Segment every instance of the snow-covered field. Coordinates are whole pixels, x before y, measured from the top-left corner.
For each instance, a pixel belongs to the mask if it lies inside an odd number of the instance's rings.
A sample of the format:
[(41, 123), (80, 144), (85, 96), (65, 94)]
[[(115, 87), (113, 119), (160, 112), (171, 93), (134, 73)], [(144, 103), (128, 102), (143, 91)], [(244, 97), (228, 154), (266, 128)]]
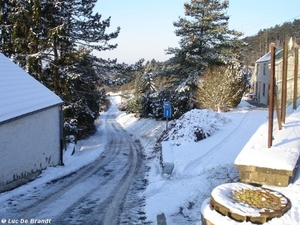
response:
[[(238, 181), (238, 172), (234, 167), (234, 162), (241, 151), (251, 138), (250, 145), (260, 146), (267, 145), (267, 135), (266, 130), (269, 110), (253, 107), (243, 100), (238, 108), (226, 113), (217, 113), (207, 110), (203, 111), (193, 110), (178, 120), (168, 135), (169, 140), (163, 144), (172, 149), (171, 153), (166, 154), (166, 161), (174, 163), (174, 169), (172, 175), (162, 175), (162, 171), (157, 153), (153, 153), (153, 146), (155, 141), (166, 127), (165, 122), (146, 119), (137, 120), (134, 115), (122, 114), (118, 117), (118, 121), (130, 132), (140, 138), (145, 145), (151, 168), (148, 175), (149, 185), (145, 192), (146, 200), (146, 212), (149, 220), (156, 221), (157, 215), (164, 213), (168, 225), (183, 225), (187, 224), (196, 225), (201, 225), (200, 216), (202, 203), (207, 201), (213, 189), (220, 184)], [(298, 171), (292, 184), (285, 188), (267, 187), (282, 193), (292, 201), (292, 208), (283, 217), (274, 219), (264, 224), (275, 225), (300, 225), (300, 175)], [(276, 149), (281, 141), (280, 132), (284, 133), (283, 137), (286, 139), (286, 132), (290, 132), (289, 136), (296, 145), (300, 143), (300, 136), (297, 129), (291, 129), (290, 121), (293, 125), (298, 120), (300, 130), (300, 111), (296, 110), (287, 119), (282, 131), (275, 130), (276, 139), (273, 143)], [(252, 224), (248, 222), (241, 223), (233, 221), (214, 212), (207, 212), (209, 218), (214, 217), (213, 224), (231, 224)], [(195, 142), (194, 128), (201, 127), (203, 131), (210, 131), (211, 135), (203, 140)], [(254, 156), (249, 158), (253, 160)]]
[[(164, 142), (172, 152), (166, 155), (166, 160), (174, 164), (174, 169), (171, 175), (162, 174), (162, 169), (160, 163), (160, 154), (154, 146), (166, 127), (166, 122), (149, 119), (138, 119), (134, 115), (116, 111), (118, 117), (117, 121), (135, 138), (140, 140), (144, 147), (148, 165), (150, 169), (147, 176), (148, 186), (146, 190), (139, 193), (146, 198), (145, 212), (149, 223), (156, 224), (157, 215), (164, 213), (168, 225), (201, 225), (200, 213), (202, 205), (210, 196), (211, 191), (217, 186), (221, 184), (238, 181), (238, 172), (234, 167), (235, 160), (254, 133), (257, 135), (267, 122), (267, 109), (258, 109), (243, 101), (238, 108), (226, 113), (215, 113), (211, 111), (200, 112), (196, 110), (188, 114), (179, 121), (180, 126), (169, 135), (169, 141)], [(65, 152), (64, 158), (65, 166), (46, 169), (38, 179), (14, 190), (0, 194), (0, 203), (18, 194), (25, 194), (27, 190), (72, 172), (93, 161), (104, 149), (105, 127), (101, 125), (101, 114), (99, 129), (104, 131), (101, 140), (92, 137), (78, 142), (76, 154), (71, 156), (71, 149)], [(290, 199), (292, 203), (292, 208), (283, 217), (272, 220), (265, 224), (272, 225), (293, 225), (300, 224), (300, 175), (298, 170), (295, 181), (286, 188), (268, 187), (280, 192)], [(204, 130), (210, 130), (210, 136), (203, 140), (195, 142), (195, 137), (192, 131), (195, 126), (199, 126)], [(242, 223), (231, 221), (216, 214), (211, 214), (216, 220), (215, 224), (252, 224), (248, 222)], [(287, 131), (290, 117), (293, 122), (300, 120), (298, 109), (287, 118), (285, 130)], [(120, 102), (120, 98), (112, 95), (111, 100), (114, 106)], [(0, 206), (0, 216), (4, 210)]]

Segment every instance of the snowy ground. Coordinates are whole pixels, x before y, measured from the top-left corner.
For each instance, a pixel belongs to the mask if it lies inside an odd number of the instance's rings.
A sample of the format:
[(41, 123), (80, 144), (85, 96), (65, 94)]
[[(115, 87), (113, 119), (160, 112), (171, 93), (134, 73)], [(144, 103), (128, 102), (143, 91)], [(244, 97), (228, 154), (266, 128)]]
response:
[[(267, 122), (267, 110), (255, 108), (243, 101), (237, 109), (224, 113), (216, 114), (212, 112), (206, 112), (205, 117), (210, 122), (205, 124), (204, 115), (200, 118), (193, 114), (189, 115), (183, 123), (180, 130), (181, 134), (178, 137), (178, 132), (167, 143), (172, 150), (172, 154), (166, 159), (174, 163), (174, 169), (172, 175), (163, 175), (158, 152), (154, 148), (157, 139), (166, 127), (166, 122), (149, 119), (138, 119), (132, 114), (127, 114), (117, 111), (119, 123), (135, 138), (140, 139), (144, 146), (148, 164), (150, 168), (147, 179), (149, 184), (146, 190), (140, 193), (146, 197), (146, 204), (145, 208), (147, 219), (151, 224), (156, 224), (156, 218), (158, 214), (165, 214), (168, 225), (201, 225), (200, 214), (202, 203), (208, 199), (212, 190), (218, 185), (238, 181), (238, 173), (234, 166), (234, 162), (240, 152), (260, 126)], [(66, 151), (64, 156), (65, 166), (46, 169), (39, 178), (28, 184), (14, 190), (0, 194), (0, 203), (18, 194), (26, 194), (26, 190), (66, 175), (95, 160), (104, 149), (103, 145), (105, 137), (105, 128), (100, 124), (99, 129), (103, 130), (103, 140), (96, 139), (92, 137), (86, 140), (79, 141), (77, 145), (77, 152), (71, 157), (71, 150)], [(292, 209), (281, 218), (272, 220), (265, 224), (274, 225), (293, 225), (300, 224), (300, 177), (298, 172), (295, 180), (287, 188), (273, 188), (282, 193), (292, 201)], [(207, 129), (214, 125), (210, 136), (196, 143), (189, 132), (191, 126), (195, 126), (194, 122), (201, 125), (202, 129)], [(234, 222), (220, 217), (220, 224), (252, 224)], [(120, 100), (118, 96), (111, 96), (112, 104), (117, 104)], [(290, 117), (294, 120), (298, 117)], [(212, 215), (217, 219), (218, 215)], [(0, 206), (0, 215), (4, 216), (1, 212)]]
[[(212, 190), (219, 185), (225, 183), (238, 181), (238, 172), (234, 167), (235, 160), (241, 151), (251, 138), (251, 143), (261, 144), (263, 140), (267, 145), (267, 138), (262, 139), (261, 136), (266, 136), (265, 132), (268, 116), (268, 110), (264, 109), (253, 107), (243, 100), (238, 108), (226, 113), (221, 113), (218, 115), (209, 111), (189, 113), (176, 123), (176, 126), (169, 133), (169, 141), (165, 143), (172, 149), (172, 154), (167, 154), (167, 161), (174, 163), (174, 171), (170, 176), (162, 175), (162, 171), (157, 153), (153, 153), (153, 146), (155, 141), (166, 127), (165, 122), (154, 121), (149, 119), (144, 119), (138, 120), (132, 115), (121, 114), (117, 120), (130, 132), (142, 140), (146, 147), (147, 153), (151, 167), (148, 178), (149, 180), (149, 185), (145, 192), (147, 204), (146, 209), (148, 220), (155, 221), (158, 214), (164, 213), (166, 217), (168, 225), (201, 225), (200, 214), (202, 203), (206, 201), (210, 196)], [(281, 192), (289, 198), (292, 202), (292, 209), (279, 219), (274, 219), (265, 224), (274, 225), (293, 225), (300, 224), (300, 215), (299, 211), (300, 201), (300, 176), (298, 172), (293, 183), (286, 188), (268, 187)], [(213, 130), (211, 136), (198, 142), (194, 141), (195, 137), (192, 131), (198, 124), (204, 130)], [(214, 222), (221, 225), (228, 224), (252, 224), (249, 222), (241, 223), (232, 221), (225, 217), (220, 216), (215, 214), (209, 215), (216, 218)], [(296, 110), (287, 120), (286, 130), (289, 125), (289, 118), (293, 123), (298, 117), (300, 111)], [(250, 137), (254, 134), (256, 134), (258, 142)], [(274, 144), (275, 146), (281, 141), (278, 137)], [(291, 136), (300, 138), (295, 128), (296, 134)], [(179, 131), (176, 127), (180, 127)]]

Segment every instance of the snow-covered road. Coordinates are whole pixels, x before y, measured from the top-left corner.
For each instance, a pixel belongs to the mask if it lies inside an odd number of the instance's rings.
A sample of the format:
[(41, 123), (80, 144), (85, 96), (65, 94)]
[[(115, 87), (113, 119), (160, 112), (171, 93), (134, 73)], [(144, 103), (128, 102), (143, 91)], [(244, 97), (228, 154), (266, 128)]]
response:
[[(37, 220), (36, 222), (48, 219), (51, 219), (51, 224), (82, 224), (115, 225), (123, 223), (130, 218), (131, 221), (145, 219), (143, 208), (145, 201), (143, 197), (138, 193), (146, 187), (144, 179), (145, 167), (143, 161), (142, 147), (138, 141), (133, 139), (116, 121), (115, 109), (116, 105), (112, 105), (108, 112), (103, 114), (101, 130), (100, 128), (93, 138), (97, 138), (99, 142), (104, 140), (106, 144), (102, 153), (95, 161), (72, 173), (64, 177), (30, 189), (24, 189), (25, 192), (19, 191), (8, 199), (0, 200), (0, 203), (3, 208), (0, 211), (0, 218), (6, 218), (8, 223), (14, 221), (18, 224), (27, 221)], [(129, 216), (134, 211), (135, 216)], [(102, 138), (105, 136), (106, 140)]]
[[(179, 138), (170, 138), (170, 143), (180, 143), (172, 146), (173, 151), (174, 171), (170, 176), (163, 175), (160, 163), (160, 154), (154, 146), (166, 126), (165, 121), (160, 121), (147, 118), (139, 119), (133, 114), (128, 114), (118, 111), (117, 104), (121, 102), (120, 96), (113, 96), (109, 97), (113, 104), (107, 112), (101, 113), (98, 132), (88, 139), (79, 141), (77, 145), (77, 151), (71, 156), (68, 149), (65, 154), (65, 166), (52, 167), (44, 170), (39, 178), (14, 190), (0, 194), (0, 224), (8, 224), (8, 219), (19, 220), (16, 224), (21, 224), (21, 220), (26, 216), (30, 219), (51, 219), (51, 224), (156, 224), (158, 215), (164, 213), (168, 225), (201, 225), (200, 214), (203, 201), (209, 198), (212, 189), (221, 184), (238, 181), (238, 172), (234, 166), (234, 162), (237, 156), (253, 135), (266, 126), (267, 118), (267, 109), (255, 108), (243, 100), (236, 109), (218, 115), (214, 112), (206, 113), (201, 110), (179, 120), (181, 126)], [(292, 208), (283, 217), (274, 219), (265, 224), (274, 225), (290, 224), (294, 225), (299, 224), (299, 169), (294, 180), (288, 187), (277, 189), (292, 201)], [(213, 126), (219, 128), (210, 137), (198, 142), (194, 141), (194, 133), (190, 132), (194, 126), (199, 124), (204, 128)], [(226, 224), (245, 224), (231, 221)], [(36, 224), (40, 221), (29, 223), (26, 224)], [(225, 224), (221, 219), (219, 224)], [(295, 118), (300, 118), (297, 113)], [(259, 134), (265, 136), (265, 132)], [(197, 117), (200, 112), (201, 118)], [(285, 129), (291, 125), (287, 124)]]

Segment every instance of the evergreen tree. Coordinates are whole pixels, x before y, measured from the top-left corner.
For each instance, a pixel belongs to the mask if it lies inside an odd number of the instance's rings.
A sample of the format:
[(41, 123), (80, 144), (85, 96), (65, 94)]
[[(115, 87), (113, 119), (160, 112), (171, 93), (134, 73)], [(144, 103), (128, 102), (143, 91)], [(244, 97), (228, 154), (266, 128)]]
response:
[(273, 27), (267, 29), (259, 30), (257, 34), (249, 37), (244, 37), (243, 41), (248, 44), (245, 46), (243, 51), (244, 55), (245, 61), (251, 65), (254, 66), (256, 60), (263, 56), (269, 51), (269, 47), (270, 43), (275, 43), (276, 46), (282, 46), (284, 41), (292, 37), (295, 42), (299, 44), (300, 42), (300, 19), (296, 19), (292, 22), (286, 22), (281, 25), (276, 25)]
[(133, 88), (133, 98), (129, 100), (126, 107), (126, 111), (132, 113), (141, 113), (143, 109), (143, 93), (144, 89), (143, 82), (143, 70), (144, 66), (143, 65), (144, 59), (140, 59), (136, 64), (131, 66), (130, 73), (134, 76), (133, 85), (132, 90)]
[[(165, 81), (163, 76), (164, 68), (163, 69), (164, 63), (156, 61), (154, 58), (150, 61), (146, 61), (145, 65), (140, 66), (138, 71), (135, 71), (135, 76), (134, 85), (132, 85), (133, 92), (134, 96), (127, 104), (126, 108), (127, 112), (133, 112), (138, 113), (142, 117), (152, 117), (161, 118), (162, 113), (158, 116), (156, 116), (157, 108), (155, 110), (154, 107), (159, 107), (159, 108), (163, 106), (161, 99), (157, 100), (156, 98), (164, 96), (165, 98), (168, 92), (164, 92), (162, 96), (156, 92), (165, 90)], [(161, 102), (161, 104), (157, 104), (157, 102)]]
[(109, 44), (109, 41), (117, 37), (120, 29), (119, 28), (114, 32), (107, 34), (105, 29), (110, 26), (110, 18), (101, 21), (101, 15), (93, 13), (93, 9), (97, 0), (14, 0), (10, 1), (6, 0), (0, 3), (0, 41), (0, 49), (7, 56), (11, 58), (38, 80), (48, 87), (57, 94), (65, 101), (66, 115), (67, 122), (75, 119), (83, 135), (90, 134), (94, 129), (93, 125), (94, 121), (98, 116), (100, 100), (106, 95), (99, 87), (105, 81), (99, 76), (98, 72), (109, 68), (116, 61), (109, 61), (98, 59), (91, 54), (92, 50), (104, 51), (116, 48), (118, 46)]
[(2, 53), (6, 53), (6, 54), (9, 58), (12, 54), (13, 50), (11, 39), (12, 27), (13, 25), (9, 18), (10, 13), (12, 10), (13, 5), (11, 1), (9, 0), (4, 0), (0, 1), (0, 50)]
[(78, 57), (75, 65), (73, 64), (69, 71), (65, 81), (66, 83), (66, 87), (64, 96), (65, 104), (64, 111), (63, 109), (65, 120), (66, 122), (70, 122), (76, 119), (79, 127), (78, 134), (79, 138), (84, 138), (91, 134), (95, 131), (94, 121), (98, 118), (99, 114), (99, 106), (105, 104), (105, 93), (104, 89), (99, 89), (102, 84), (101, 77), (98, 76), (95, 69), (96, 61), (89, 51), (84, 48), (83, 47), (80, 51), (75, 53), (73, 57)]
[(191, 3), (184, 3), (185, 14), (186, 18), (181, 18), (173, 24), (176, 28), (175, 34), (180, 38), (180, 48), (169, 48), (166, 53), (175, 55), (167, 62), (172, 66), (171, 75), (182, 88), (188, 87), (190, 93), (189, 100), (185, 103), (190, 104), (196, 89), (198, 79), (203, 73), (208, 66), (218, 66), (230, 63), (233, 59), (232, 54), (233, 51), (237, 51), (241, 44), (238, 39), (241, 35), (241, 33), (228, 29), (228, 24), (229, 16), (226, 15), (226, 10), (229, 6), (229, 1), (211, 0), (191, 0)]

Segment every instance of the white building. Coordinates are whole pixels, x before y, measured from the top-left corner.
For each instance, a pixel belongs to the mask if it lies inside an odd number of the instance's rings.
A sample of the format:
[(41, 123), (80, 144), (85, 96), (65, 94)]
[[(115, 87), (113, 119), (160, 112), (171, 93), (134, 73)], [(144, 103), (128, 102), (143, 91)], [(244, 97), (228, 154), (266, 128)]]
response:
[(62, 150), (62, 122), (61, 107), (63, 103), (61, 99), (51, 91), (23, 70), (0, 52), (0, 192), (8, 190), (23, 184), (36, 177), (46, 167), (59, 165), (63, 165)]
[[(251, 81), (254, 95), (259, 102), (268, 105), (269, 103), (270, 74), (270, 63), (271, 57), (270, 52), (265, 55), (256, 61), (255, 68), (255, 72), (253, 73)], [(287, 104), (291, 104), (293, 101), (294, 90), (295, 58), (294, 50), (289, 50), (287, 56), (287, 81), (286, 92)], [(282, 90), (283, 62), (283, 49), (277, 49), (275, 53), (275, 80), (276, 90), (278, 102), (282, 101), (281, 100)], [(297, 84), (298, 82), (297, 88), (297, 92), (300, 93), (300, 80), (298, 77)], [(300, 71), (300, 59), (299, 61), (298, 70), (298, 75)]]
[[(252, 76), (252, 81), (251, 81), (255, 96), (255, 99), (261, 103), (268, 105), (269, 103), (269, 98), (270, 78), (270, 67), (271, 53), (269, 52), (256, 61), (255, 66), (255, 70)], [(275, 52), (276, 57), (281, 57), (282, 49), (276, 51), (276, 54)]]

